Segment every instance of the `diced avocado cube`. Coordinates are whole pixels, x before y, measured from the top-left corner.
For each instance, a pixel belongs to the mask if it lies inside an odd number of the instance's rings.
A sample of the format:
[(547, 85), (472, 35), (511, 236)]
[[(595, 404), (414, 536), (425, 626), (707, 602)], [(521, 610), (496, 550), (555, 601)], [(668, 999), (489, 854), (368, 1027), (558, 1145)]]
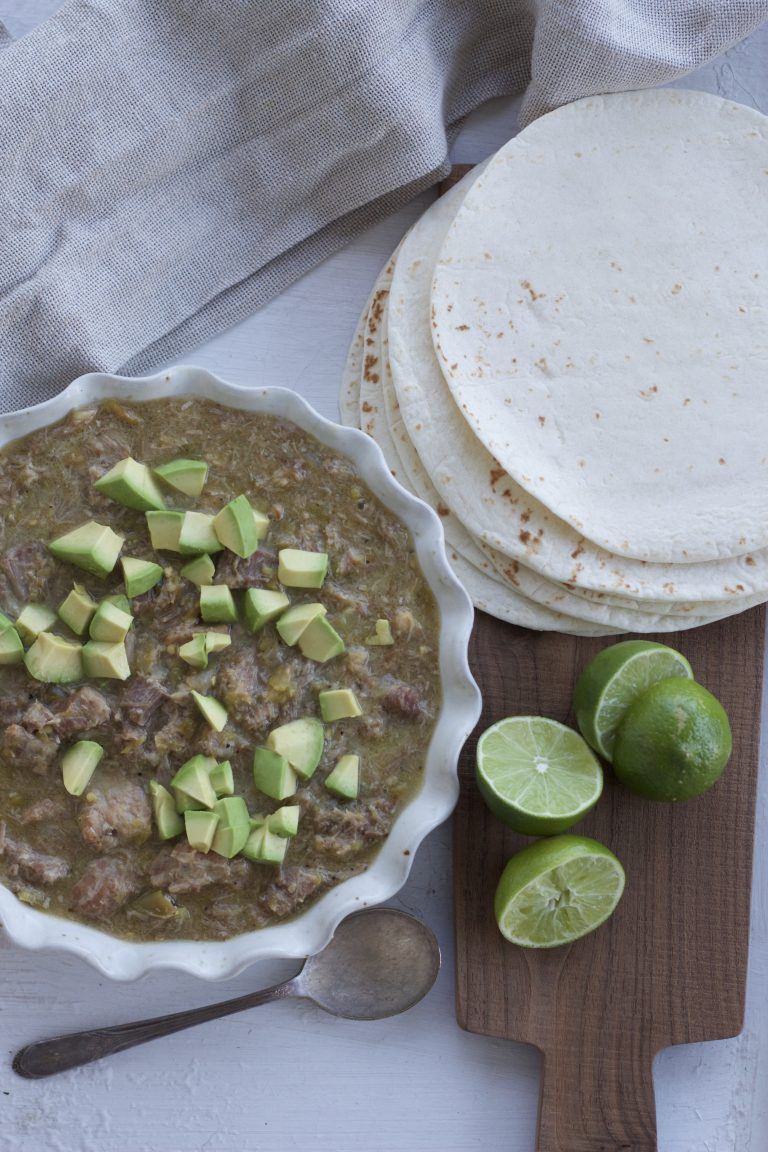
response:
[(208, 623), (234, 623), (237, 619), (237, 612), (230, 588), (224, 585), (202, 585), (200, 589), (200, 614), (203, 620)]
[(375, 624), (375, 633), (365, 638), (364, 643), (370, 646), (388, 646), (394, 644), (394, 639), (392, 635), (390, 623), (388, 619), (378, 619)]
[(207, 555), (200, 555), (182, 567), (180, 571), (181, 576), (198, 586), (211, 584), (215, 574), (215, 565), (212, 559)]
[(219, 816), (213, 811), (186, 810), (184, 814), (184, 820), (187, 839), (190, 845), (198, 851), (206, 854), (210, 851), (219, 822)]
[(110, 528), (94, 521), (90, 521), (49, 543), (48, 549), (56, 558), (73, 564), (97, 576), (104, 577), (113, 571), (125, 539), (117, 534)]
[(322, 723), (314, 717), (303, 717), (271, 730), (267, 740), (268, 748), (286, 758), (295, 772), (305, 780), (310, 778), (316, 769), (322, 756), (324, 744), (324, 728)]
[(325, 618), (319, 617), (310, 623), (299, 638), (298, 646), (304, 656), (317, 662), (323, 663), (345, 652), (345, 645), (342, 638)]
[(265, 515), (252, 507), (246, 496), (241, 494), (226, 505), (216, 516), (213, 521), (214, 530), (221, 544), (242, 558), (248, 558), (258, 547), (259, 543), (267, 533), (269, 526), (269, 520)]
[(70, 795), (81, 796), (90, 781), (96, 768), (104, 755), (104, 749), (99, 743), (89, 740), (80, 740), (65, 751), (62, 757), (61, 763), (63, 783), (66, 790)]
[(230, 859), (241, 851), (249, 837), (251, 830), (247, 806), (244, 799), (238, 795), (218, 800), (213, 809), (220, 819), (210, 848), (218, 854)]
[(282, 800), (296, 793), (298, 781), (296, 774), (284, 756), (264, 747), (258, 747), (254, 750), (253, 773), (254, 783), (256, 788), (270, 797), (277, 800)]
[(202, 492), (207, 478), (208, 466), (204, 461), (181, 458), (155, 467), (154, 472), (167, 484), (174, 489), (190, 496), (199, 496)]
[(356, 717), (362, 715), (362, 710), (353, 691), (349, 689), (332, 689), (319, 692), (319, 703), (322, 719), (327, 722)]
[(219, 732), (225, 727), (228, 717), (227, 709), (219, 701), (212, 697), (203, 695), (193, 690), (191, 695), (202, 716), (215, 731)]
[(283, 593), (266, 589), (248, 588), (244, 596), (244, 609), (247, 628), (254, 633), (279, 616), (289, 607), (290, 602), (288, 597)]
[(221, 651), (231, 645), (231, 638), (228, 633), (212, 631), (205, 632), (206, 649), (208, 653), (216, 653)]
[(327, 609), (319, 602), (294, 605), (281, 615), (276, 625), (278, 633), (285, 643), (291, 646), (296, 644), (304, 631), (314, 620), (326, 616)]
[(24, 660), (24, 649), (20, 638), (14, 627), (11, 626), (3, 629), (0, 633), (0, 666), (7, 666), (20, 663)]
[(202, 670), (207, 667), (209, 650), (206, 641), (207, 633), (196, 633), (191, 640), (180, 646), (178, 650), (178, 656), (196, 670)]
[(272, 834), (266, 824), (265, 824), (252, 830), (245, 844), (241, 850), (241, 855), (256, 862), (278, 865), (282, 863), (286, 855), (289, 839)]
[(90, 678), (99, 679), (103, 678), (110, 679), (125, 680), (129, 678), (131, 673), (125, 646), (123, 642), (106, 642), (90, 640), (82, 647), (82, 658), (85, 675)]
[(290, 548), (280, 549), (278, 556), (278, 581), (285, 586), (316, 589), (321, 588), (327, 573), (329, 557), (327, 553), (313, 552)]
[(24, 642), (31, 643), (43, 632), (48, 631), (56, 622), (56, 613), (45, 605), (39, 604), (30, 604), (25, 606), (16, 621), (16, 630)]
[(175, 511), (156, 512), (152, 511), (146, 513), (146, 519), (152, 547), (157, 550), (180, 552), (179, 539), (184, 518), (184, 513)]
[(13, 627), (13, 621), (8, 617), (4, 613), (0, 612), (0, 634), (7, 629)]
[(107, 643), (122, 643), (133, 625), (133, 616), (107, 600), (103, 600), (99, 605), (89, 627), (89, 635), (92, 640)]
[(159, 838), (163, 840), (171, 839), (181, 834), (184, 829), (184, 821), (177, 811), (173, 796), (165, 787), (155, 780), (150, 780), (149, 787), (154, 816)]
[(48, 632), (41, 632), (25, 655), (24, 660), (28, 672), (38, 681), (48, 683), (66, 683), (82, 679), (84, 674), (84, 660), (82, 646)]
[(224, 761), (217, 764), (215, 768), (210, 772), (210, 781), (218, 797), (234, 795), (234, 780), (232, 766), (230, 761)]
[(359, 755), (348, 754), (341, 757), (324, 782), (326, 789), (341, 799), (356, 799), (359, 791)]
[(84, 635), (97, 609), (97, 605), (85, 588), (80, 585), (75, 584), (72, 590), (61, 604), (58, 610), (59, 619), (77, 635)]
[(95, 488), (122, 505), (139, 511), (156, 510), (164, 510), (166, 506), (161, 492), (149, 468), (131, 457), (127, 457), (116, 464), (94, 484)]
[(130, 600), (123, 594), (115, 594), (104, 597), (104, 602), (105, 602), (113, 605), (125, 613), (132, 616), (132, 608)]
[(214, 758), (202, 755), (195, 755), (181, 766), (171, 780), (171, 787), (179, 789), (194, 800), (198, 801), (209, 809), (213, 809), (216, 799), (216, 795), (210, 779), (210, 773), (216, 768), (216, 762)]
[(204, 810), (204, 806), (197, 800), (186, 794), (182, 789), (172, 788), (175, 806), (177, 813), (181, 815), (188, 811), (197, 811)]
[(163, 576), (163, 570), (161, 566), (153, 562), (131, 557), (122, 557), (121, 562), (125, 586), (126, 595), (131, 598), (140, 596), (159, 583)]
[(188, 511), (183, 514), (183, 519), (179, 535), (179, 551), (185, 555), (193, 555), (214, 553), (222, 550), (222, 546), (213, 528), (214, 516), (194, 511)]
[(276, 835), (286, 837), (296, 835), (301, 811), (300, 804), (288, 806), (282, 806), (266, 818), (266, 823), (270, 832)]

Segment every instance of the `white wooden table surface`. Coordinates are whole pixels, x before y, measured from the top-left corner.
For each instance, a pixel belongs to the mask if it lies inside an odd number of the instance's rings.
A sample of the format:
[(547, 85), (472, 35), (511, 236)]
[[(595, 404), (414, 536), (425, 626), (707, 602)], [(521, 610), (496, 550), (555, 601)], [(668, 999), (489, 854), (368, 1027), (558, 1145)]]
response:
[[(10, 1071), (11, 1054), (23, 1043), (55, 1033), (160, 1014), (242, 993), (285, 974), (293, 965), (279, 962), (251, 970), (225, 985), (211, 985), (168, 972), (129, 984), (110, 983), (81, 962), (62, 955), (23, 952), (0, 935), (0, 1152), (309, 1152), (532, 1152), (535, 1145), (539, 1055), (529, 1047), (463, 1033), (454, 1022), (450, 828), (446, 824), (429, 837), (417, 856), (411, 877), (394, 903), (427, 920), (439, 937), (445, 963), (437, 984), (425, 1001), (403, 1017), (369, 1025), (338, 1021), (303, 1003), (281, 1003), (205, 1026), (44, 1082), (23, 1082)], [(239, 385), (279, 385), (297, 389), (326, 416), (336, 417), (338, 381), (356, 318), (379, 268), (430, 197), (426, 196), (363, 236), (242, 325), (189, 354), (188, 359)], [(768, 1147), (768, 774), (763, 767), (758, 812), (746, 1026), (738, 1039), (665, 1050), (654, 1065), (661, 1152), (765, 1152)], [(768, 26), (681, 85), (714, 92), (768, 112)], [(454, 150), (456, 161), (479, 161), (516, 132), (517, 100), (497, 101), (469, 119)], [(0, 17), (13, 35), (22, 35), (58, 8), (58, 0), (0, 0)]]

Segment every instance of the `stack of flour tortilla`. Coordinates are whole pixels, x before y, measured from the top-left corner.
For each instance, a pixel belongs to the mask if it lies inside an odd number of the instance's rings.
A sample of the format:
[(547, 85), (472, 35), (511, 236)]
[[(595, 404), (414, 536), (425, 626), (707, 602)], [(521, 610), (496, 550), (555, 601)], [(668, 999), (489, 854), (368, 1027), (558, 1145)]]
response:
[(437, 511), (443, 522), (449, 559), (479, 609), (526, 627), (585, 635), (680, 630), (733, 614), (768, 599), (768, 118), (739, 105), (699, 93), (659, 90), (585, 99), (539, 119), (439, 199), (405, 237), (374, 287), (353, 342), (342, 388), (342, 419), (373, 436), (398, 480)]

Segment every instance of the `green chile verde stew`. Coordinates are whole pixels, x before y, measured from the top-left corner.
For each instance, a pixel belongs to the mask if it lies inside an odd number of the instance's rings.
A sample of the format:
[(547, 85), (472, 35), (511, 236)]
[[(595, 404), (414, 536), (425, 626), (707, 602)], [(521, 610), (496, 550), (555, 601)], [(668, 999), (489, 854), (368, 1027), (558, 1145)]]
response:
[(365, 869), (401, 807), (418, 786), (439, 703), (437, 610), (403, 525), (368, 491), (351, 464), (287, 421), (184, 397), (138, 403), (103, 402), (13, 443), (0, 454), (0, 877), (25, 903), (135, 939), (222, 939), (290, 918), (331, 886)]

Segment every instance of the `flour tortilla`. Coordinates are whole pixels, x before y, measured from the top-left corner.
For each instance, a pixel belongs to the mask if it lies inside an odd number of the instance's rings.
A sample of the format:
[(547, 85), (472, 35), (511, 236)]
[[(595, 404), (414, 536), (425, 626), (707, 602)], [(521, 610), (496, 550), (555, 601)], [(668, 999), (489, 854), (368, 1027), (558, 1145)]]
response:
[(496, 155), (459, 208), (434, 269), (434, 346), (457, 406), (476, 437), (523, 488), (588, 539), (618, 555), (680, 564), (748, 554), (768, 546), (768, 394), (766, 385), (768, 272), (768, 119), (750, 109), (707, 95), (667, 89), (588, 98), (537, 120)]
[[(559, 631), (582, 634), (634, 631), (643, 633), (677, 631), (697, 626), (709, 619), (717, 619), (739, 609), (729, 603), (707, 618), (695, 613), (673, 613), (666, 610), (660, 613), (628, 601), (616, 605), (588, 601), (520, 564), (505, 563), (491, 553), (491, 565), (466, 530), (442, 503), (402, 429), (396, 434), (393, 429), (397, 405), (390, 373), (387, 338), (389, 295), (382, 293), (381, 305), (374, 320), (369, 316), (368, 332), (377, 334), (379, 346), (371, 348), (377, 369), (370, 373), (363, 371), (361, 385), (361, 415), (367, 431), (376, 439), (394, 475), (417, 495), (438, 510), (443, 522), (447, 544), (460, 554), (464, 565), (461, 577), (472, 595), (473, 585), (478, 595), (490, 599), (489, 577), (502, 587), (496, 590), (493, 603), (505, 606), (504, 617), (529, 627), (554, 627)], [(481, 578), (481, 589), (476, 588), (475, 574)]]
[[(505, 587), (487, 558), (458, 522), (443, 520), (446, 537), (446, 553), (454, 571), (467, 590), (476, 607), (502, 620), (535, 630), (564, 632), (575, 635), (596, 636), (617, 634), (620, 629), (582, 622), (533, 603), (513, 587)], [(357, 361), (360, 375), (357, 425), (375, 439), (393, 476), (407, 487), (406, 471), (387, 423), (384, 395), (384, 380), (387, 301), (392, 270), (391, 262), (380, 274), (373, 291), (369, 310), (363, 318), (364, 341), (367, 353), (363, 363), (354, 341), (349, 358)], [(350, 364), (345, 374), (347, 389), (351, 372)], [(416, 489), (414, 494), (421, 495), (423, 490)]]
[(429, 325), (431, 270), (447, 231), (476, 174), (472, 173), (424, 213), (401, 245), (392, 278), (388, 322), (389, 357), (400, 417), (417, 455), (443, 503), (491, 549), (576, 590), (584, 588), (608, 596), (646, 602), (660, 612), (676, 610), (676, 605), (696, 605), (696, 612), (711, 615), (722, 600), (739, 610), (761, 601), (768, 593), (768, 550), (742, 557), (687, 565), (657, 564), (614, 555), (597, 547), (530, 496), (498, 464), (461, 417), (436, 361)]

